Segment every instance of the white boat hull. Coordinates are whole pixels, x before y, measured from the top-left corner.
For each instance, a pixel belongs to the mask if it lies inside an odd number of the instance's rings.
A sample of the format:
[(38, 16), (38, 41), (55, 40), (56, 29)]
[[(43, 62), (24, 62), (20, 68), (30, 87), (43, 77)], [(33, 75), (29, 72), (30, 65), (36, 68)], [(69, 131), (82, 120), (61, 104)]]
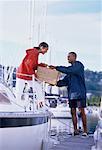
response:
[[(42, 150), (43, 145), (44, 147), (46, 147), (45, 143), (47, 142), (48, 136), (48, 114), (44, 108), (37, 108), (37, 103), (35, 106), (35, 99), (32, 100), (32, 103), (29, 102), (31, 101), (26, 101), (25, 99), (25, 103), (22, 101), (16, 101), (16, 99), (14, 95), (10, 89), (6, 86), (4, 84), (0, 83), (0, 150)], [(29, 109), (29, 105), (31, 108), (33, 109)], [(26, 106), (26, 110), (25, 108)], [(35, 108), (36, 106), (36, 110)]]
[[(1, 121), (0, 122), (1, 125), (0, 130), (0, 150), (41, 150), (42, 144), (44, 141), (44, 140), (48, 139), (48, 130), (47, 132), (48, 126), (48, 118), (45, 117), (47, 116), (42, 116), (42, 119), (40, 114), (40, 116), (35, 115), (35, 116), (32, 121), (28, 118), (27, 122), (25, 121), (26, 119), (25, 117), (23, 121), (21, 121), (23, 119), (18, 117), (16, 122), (16, 118), (13, 117), (13, 119), (12, 123), (5, 124), (6, 123), (8, 118), (2, 118), (3, 120)], [(20, 119), (21, 123), (20, 125), (19, 123), (18, 119)], [(11, 128), (10, 125), (11, 124)], [(4, 120), (4, 123), (3, 122)], [(26, 123), (28, 124), (25, 124)]]

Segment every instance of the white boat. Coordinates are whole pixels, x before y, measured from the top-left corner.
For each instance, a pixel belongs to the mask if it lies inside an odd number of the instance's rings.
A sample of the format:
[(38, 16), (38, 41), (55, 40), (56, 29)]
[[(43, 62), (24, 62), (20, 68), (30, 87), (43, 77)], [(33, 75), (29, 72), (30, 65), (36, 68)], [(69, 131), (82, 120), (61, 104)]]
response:
[(101, 118), (98, 123), (98, 124), (94, 133), (94, 142), (95, 144), (92, 148), (92, 150), (102, 150), (102, 118)]
[[(45, 142), (48, 138), (48, 114), (45, 110), (37, 109), (36, 108), (34, 100), (30, 101), (25, 101), (17, 102), (15, 97), (13, 93), (6, 85), (6, 84), (2, 83), (2, 78), (6, 77), (7, 81), (8, 79), (2, 72), (0, 80), (0, 150), (39, 150), (44, 149), (44, 145), (46, 147), (44, 144)], [(22, 6), (17, 3), (16, 5), (21, 7), (24, 6), (25, 11), (23, 16), (22, 10), (21, 15), (22, 16), (26, 17), (25, 23), (22, 17), (21, 18), (24, 30), (25, 34), (24, 35), (23, 41), (24, 47), (32, 47), (37, 44), (38, 44), (38, 41), (43, 40), (39, 38), (43, 36), (41, 35), (45, 35), (44, 31), (45, 23), (44, 25), (46, 13), (46, 3), (48, 2), (43, 2), (43, 5), (38, 5), (41, 3), (40, 2), (33, 0), (35, 1), (21, 1), (23, 2)], [(4, 2), (2, 10), (6, 8), (4, 6), (7, 6), (7, 9), (12, 8), (10, 7), (14, 8), (9, 11), (13, 14), (16, 14), (12, 11), (16, 9), (20, 11), (19, 7), (15, 7), (15, 3), (10, 3), (5, 5), (5, 3)], [(19, 56), (15, 56), (14, 61), (13, 58), (11, 64), (14, 65), (15, 59)], [(17, 35), (15, 33), (15, 35), (11, 40), (11, 41), (15, 40)], [(11, 15), (7, 14), (8, 19), (10, 17), (11, 19)], [(11, 28), (15, 28), (14, 23)], [(21, 36), (19, 33), (19, 37), (18, 40), (19, 40)], [(17, 41), (14, 43), (18, 43), (21, 41)], [(14, 16), (14, 21), (16, 17), (15, 15)], [(38, 15), (40, 17), (35, 17)], [(25, 43), (24, 42), (24, 38), (25, 40), (26, 38)], [(18, 51), (19, 55), (20, 57), (20, 53)], [(8, 52), (8, 56), (9, 58), (9, 54)], [(4, 56), (4, 60), (5, 62), (5, 58)]]
[(14, 101), (13, 100), (15, 99), (14, 95), (11, 90), (2, 83), (0, 83), (0, 150), (35, 150), (41, 150), (41, 149), (44, 145), (46, 142), (48, 138), (48, 115), (46, 111), (37, 110), (36, 112), (30, 110), (25, 112), (25, 109), (19, 104), (18, 104)]

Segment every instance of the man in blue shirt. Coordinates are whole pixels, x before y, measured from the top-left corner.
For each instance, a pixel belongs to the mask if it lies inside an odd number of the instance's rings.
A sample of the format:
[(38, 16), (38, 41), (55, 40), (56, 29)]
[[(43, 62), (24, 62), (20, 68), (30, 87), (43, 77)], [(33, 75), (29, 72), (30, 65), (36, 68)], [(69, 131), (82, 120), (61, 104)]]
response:
[(86, 107), (86, 91), (84, 75), (84, 67), (82, 63), (78, 61), (76, 61), (77, 55), (75, 52), (70, 52), (68, 55), (68, 62), (71, 63), (71, 66), (66, 67), (64, 66), (56, 66), (55, 68), (56, 70), (66, 74), (67, 75), (63, 78), (65, 79), (60, 80), (57, 82), (57, 86), (61, 87), (62, 86), (67, 86), (68, 92), (69, 106), (71, 109), (72, 118), (74, 129), (74, 135), (80, 134), (79, 133), (77, 127), (77, 123), (76, 108), (80, 108), (81, 115), (82, 119), (83, 127), (83, 136), (87, 136), (87, 127), (86, 116), (84, 108)]

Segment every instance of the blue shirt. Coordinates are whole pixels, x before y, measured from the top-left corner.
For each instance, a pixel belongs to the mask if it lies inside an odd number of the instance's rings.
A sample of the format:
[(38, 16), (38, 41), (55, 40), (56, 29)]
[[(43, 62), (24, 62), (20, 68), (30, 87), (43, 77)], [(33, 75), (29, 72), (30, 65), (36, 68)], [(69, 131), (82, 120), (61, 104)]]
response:
[(86, 89), (85, 84), (84, 71), (84, 67), (82, 63), (78, 61), (75, 61), (72, 65), (67, 67), (63, 66), (57, 66), (56, 69), (57, 70), (61, 72), (66, 74), (66, 75), (63, 80), (59, 80), (57, 83), (57, 86), (61, 87), (62, 86), (67, 86), (68, 92), (68, 96), (69, 100), (76, 99), (86, 99)]

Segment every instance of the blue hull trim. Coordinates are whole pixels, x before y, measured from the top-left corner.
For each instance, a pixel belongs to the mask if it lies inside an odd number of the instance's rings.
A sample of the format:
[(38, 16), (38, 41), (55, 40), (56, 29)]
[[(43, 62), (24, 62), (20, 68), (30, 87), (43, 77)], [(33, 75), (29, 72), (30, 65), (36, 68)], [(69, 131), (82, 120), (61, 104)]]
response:
[(2, 117), (4, 118), (0, 118), (0, 128), (4, 128), (17, 127), (32, 126), (43, 124), (48, 122), (48, 116), (38, 117), (40, 116), (36, 117), (38, 116), (34, 117), (28, 117), (24, 118), (26, 117), (22, 117), (16, 118), (18, 117), (13, 118), (15, 117), (11, 118), (5, 117), (6, 118)]

